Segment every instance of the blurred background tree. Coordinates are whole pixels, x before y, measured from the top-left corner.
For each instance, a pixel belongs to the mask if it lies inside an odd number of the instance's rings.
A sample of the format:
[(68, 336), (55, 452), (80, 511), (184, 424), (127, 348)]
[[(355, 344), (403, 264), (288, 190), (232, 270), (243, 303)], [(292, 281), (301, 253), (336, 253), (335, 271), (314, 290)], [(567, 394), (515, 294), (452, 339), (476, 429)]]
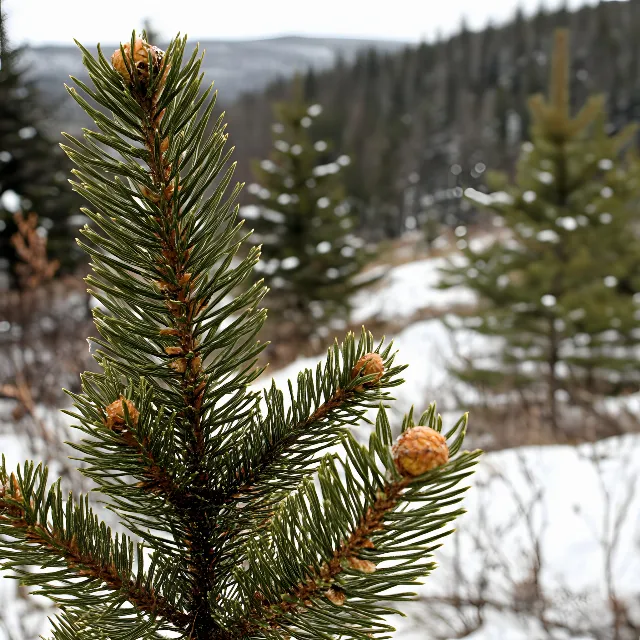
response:
[(607, 135), (604, 96), (592, 96), (574, 118), (570, 110), (568, 33), (563, 29), (556, 33), (548, 101), (538, 94), (530, 100), (531, 142), (524, 143), (514, 183), (503, 174), (490, 174), (490, 184), (496, 191), (489, 196), (473, 190), (470, 196), (502, 219), (508, 232), (504, 240), (496, 239), (480, 249), (469, 243), (463, 251), (466, 261), (447, 270), (443, 287), (464, 286), (479, 293), (478, 312), (461, 317), (463, 326), (501, 341), (497, 355), (487, 367), (475, 362), (455, 372), (461, 379), (483, 389), (499, 392), (514, 390), (529, 397), (528, 403), (542, 406), (542, 419), (558, 432), (566, 422), (566, 406), (593, 407), (598, 399), (636, 390), (640, 379), (637, 362), (640, 273), (640, 163), (629, 147), (636, 130), (632, 125), (612, 136)]
[(7, 39), (5, 15), (0, 12), (0, 253), (11, 283), (18, 286), (15, 270), (18, 260), (10, 239), (17, 231), (12, 215), (18, 210), (38, 212), (41, 233), (47, 233), (50, 256), (60, 261), (62, 273), (71, 271), (82, 257), (74, 241), (77, 229), (72, 226), (71, 216), (79, 211), (80, 201), (70, 188), (68, 181), (70, 164), (58, 145), (47, 133), (47, 121), (53, 117), (52, 110), (41, 97), (33, 83), (25, 79), (25, 68), (21, 61), (21, 49), (11, 47)]
[(263, 278), (270, 289), (268, 296), (270, 333), (311, 353), (318, 349), (320, 338), (326, 337), (329, 328), (344, 328), (349, 318), (352, 296), (358, 289), (372, 284), (375, 278), (360, 275), (363, 268), (374, 256), (362, 239), (354, 234), (355, 223), (342, 179), (342, 169), (350, 164), (349, 156), (335, 154), (327, 141), (314, 138), (314, 122), (323, 110), (319, 104), (308, 104), (303, 97), (303, 86), (298, 83), (293, 100), (276, 104), (274, 110), (277, 121), (273, 126), (274, 146), (269, 159), (254, 162), (254, 174), (258, 182), (248, 186), (259, 204), (243, 208), (242, 212), (256, 232), (248, 240), (262, 246), (262, 259), (256, 268), (256, 278)]

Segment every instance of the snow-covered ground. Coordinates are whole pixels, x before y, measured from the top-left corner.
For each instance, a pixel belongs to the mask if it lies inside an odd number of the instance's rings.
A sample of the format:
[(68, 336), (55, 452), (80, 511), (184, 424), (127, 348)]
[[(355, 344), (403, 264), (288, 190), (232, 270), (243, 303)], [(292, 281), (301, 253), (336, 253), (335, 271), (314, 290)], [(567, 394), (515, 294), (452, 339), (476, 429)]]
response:
[(355, 322), (363, 322), (373, 317), (388, 321), (403, 318), (409, 318), (419, 311), (425, 309), (443, 310), (458, 305), (462, 306), (475, 304), (476, 296), (471, 290), (460, 287), (443, 290), (436, 288), (441, 279), (440, 269), (446, 266), (448, 259), (441, 257), (411, 262), (391, 269), (387, 274), (382, 286), (374, 293), (367, 289), (359, 291), (354, 298), (354, 311), (351, 318)]
[[(395, 638), (406, 640), (428, 640), (464, 637), (474, 640), (535, 640), (550, 637), (583, 640), (594, 635), (562, 632), (562, 628), (585, 629), (586, 619), (608, 624), (611, 598), (640, 610), (640, 494), (640, 436), (630, 435), (576, 447), (560, 446), (520, 448), (483, 455), (463, 504), (469, 512), (458, 522), (458, 533), (447, 539), (436, 557), (440, 566), (419, 590), (426, 601), (409, 609), (409, 617), (393, 619), (398, 628)], [(458, 417), (453, 383), (445, 367), (455, 355), (489, 351), (493, 345), (471, 333), (452, 335), (439, 318), (414, 322), (393, 337), (399, 352), (397, 362), (410, 365), (403, 375), (406, 382), (394, 390), (393, 419), (398, 422), (412, 404), (420, 411), (435, 399), (449, 424)], [(363, 292), (355, 298), (354, 320), (410, 318), (425, 308), (445, 309), (475, 302), (472, 292), (459, 289), (444, 291), (437, 289), (442, 258), (405, 264), (389, 270), (375, 293)], [(558, 634), (552, 636), (539, 626), (538, 613), (527, 610), (517, 599), (526, 600), (531, 577), (537, 573), (539, 587), (548, 603), (547, 618)], [(321, 356), (299, 360), (258, 380), (257, 386), (270, 384), (272, 374), (281, 390), (304, 367), (314, 367)], [(8, 466), (13, 466), (26, 455), (16, 437), (0, 434), (0, 449), (6, 454)], [(15, 600), (7, 607), (10, 582), (0, 580), (0, 609), (20, 617), (23, 603)], [(483, 598), (490, 603), (483, 608), (480, 623), (461, 636), (462, 621), (474, 620), (474, 608)], [(8, 639), (0, 626), (0, 640)]]
[[(633, 608), (637, 620), (640, 615), (640, 435), (629, 435), (607, 439), (593, 445), (518, 448), (484, 455), (471, 481), (472, 487), (465, 496), (466, 515), (459, 521), (457, 533), (435, 554), (439, 566), (419, 591), (424, 598), (460, 595), (461, 602), (485, 598), (489, 602), (483, 624), (468, 638), (474, 640), (532, 640), (554, 637), (573, 638), (593, 637), (574, 634), (551, 636), (542, 628), (535, 612), (513, 613), (515, 595), (525, 592), (536, 562), (540, 565), (539, 581), (549, 603), (547, 618), (552, 628), (554, 623), (581, 630), (591, 624), (612, 624), (607, 585), (610, 575), (612, 591), (618, 599)], [(454, 627), (462, 609), (433, 604), (411, 609), (416, 616), (398, 620), (396, 637), (406, 640), (428, 640), (433, 637), (423, 624), (428, 619), (438, 622), (430, 613), (437, 607)]]

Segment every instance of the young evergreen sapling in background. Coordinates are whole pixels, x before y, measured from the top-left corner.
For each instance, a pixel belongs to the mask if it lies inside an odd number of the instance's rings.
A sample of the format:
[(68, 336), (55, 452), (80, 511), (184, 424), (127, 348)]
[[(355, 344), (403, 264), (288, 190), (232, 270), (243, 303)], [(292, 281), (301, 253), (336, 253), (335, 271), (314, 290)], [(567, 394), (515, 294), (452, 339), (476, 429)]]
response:
[[(239, 248), (236, 199), (241, 186), (229, 187), (233, 172), (221, 117), (207, 129), (214, 102), (209, 89), (202, 93), (198, 52), (183, 64), (185, 38), (173, 39), (165, 53), (134, 35), (109, 60), (80, 46), (93, 88), (75, 79), (70, 93), (98, 126), (79, 140), (67, 135), (66, 151), (76, 165), (74, 186), (92, 205), (85, 212), (96, 228), (84, 227), (82, 245), (92, 258), (91, 292), (102, 305), (94, 310), (101, 372), (82, 375), (83, 393), (75, 396), (75, 418), (84, 438), (74, 445), (85, 473), (96, 482), (104, 500), (130, 534), (114, 534), (91, 509), (87, 496), (62, 496), (59, 483), (49, 484), (46, 469), (28, 462), (11, 473), (3, 463), (0, 473), (0, 553), (4, 567), (57, 603), (60, 613), (52, 623), (55, 640), (132, 639), (174, 637), (201, 640), (386, 637), (392, 628), (385, 619), (390, 603), (412, 597), (406, 590), (434, 567), (428, 558), (457, 516), (463, 489), (457, 484), (469, 475), (479, 453), (460, 452), (466, 428), (466, 415), (446, 433), (433, 404), (415, 424), (411, 413), (402, 424), (403, 434), (394, 446), (384, 407), (391, 388), (401, 383), (392, 352), (365, 332), (332, 347), (315, 371), (303, 370), (285, 395), (273, 385), (262, 395), (249, 387), (261, 373), (254, 363), (263, 346), (255, 339), (267, 313), (258, 307), (266, 289), (260, 281), (233, 299), (228, 294), (249, 277), (260, 255), (257, 247), (234, 263)], [(377, 407), (376, 425), (368, 447), (358, 443), (349, 430)]]
[(479, 293), (479, 312), (461, 318), (463, 325), (486, 336), (496, 336), (504, 341), (496, 354), (497, 366), (472, 365), (456, 372), (463, 380), (485, 389), (503, 391), (514, 389), (526, 395), (529, 404), (543, 407), (543, 421), (557, 430), (562, 425), (562, 395), (574, 406), (594, 407), (595, 400), (636, 389), (640, 378), (637, 363), (640, 274), (640, 241), (637, 219), (640, 202), (640, 162), (628, 149), (636, 131), (632, 125), (609, 137), (603, 96), (593, 96), (573, 118), (570, 107), (570, 69), (567, 31), (556, 32), (548, 101), (538, 94), (529, 100), (532, 122), (531, 141), (524, 144), (513, 185), (502, 175), (494, 174), (490, 183), (496, 194), (475, 196), (479, 203), (503, 219), (509, 238), (478, 249), (470, 243), (464, 251), (465, 266), (451, 267), (445, 275), (445, 287), (462, 285)]
[(276, 340), (281, 338), (317, 354), (320, 338), (337, 325), (345, 325), (349, 318), (351, 297), (356, 290), (371, 284), (375, 279), (361, 274), (363, 268), (372, 258), (363, 241), (353, 233), (355, 225), (343, 184), (342, 171), (350, 162), (349, 156), (341, 155), (329, 163), (331, 150), (325, 140), (313, 140), (313, 121), (323, 112), (320, 105), (306, 103), (302, 98), (302, 86), (297, 83), (292, 100), (274, 105), (277, 122), (273, 125), (274, 145), (270, 158), (254, 164), (253, 168), (257, 181), (249, 187), (259, 202), (258, 206), (244, 207), (241, 211), (255, 231), (248, 242), (261, 245), (261, 261), (256, 268), (256, 277), (262, 277), (270, 290), (266, 300), (269, 307), (268, 333)]
[(67, 181), (69, 165), (68, 159), (49, 135), (46, 128), (53, 111), (38, 94), (34, 82), (27, 79), (28, 67), (24, 61), (23, 50), (10, 45), (6, 31), (6, 17), (0, 10), (0, 258), (9, 262), (0, 269), (8, 271), (10, 285), (19, 287), (21, 280), (15, 269), (21, 262), (11, 241), (12, 236), (18, 231), (13, 216), (18, 211), (38, 213), (41, 231), (46, 229), (49, 253), (60, 262), (62, 272), (72, 270), (84, 256), (75, 244), (69, 218), (81, 203), (81, 199), (74, 194)]

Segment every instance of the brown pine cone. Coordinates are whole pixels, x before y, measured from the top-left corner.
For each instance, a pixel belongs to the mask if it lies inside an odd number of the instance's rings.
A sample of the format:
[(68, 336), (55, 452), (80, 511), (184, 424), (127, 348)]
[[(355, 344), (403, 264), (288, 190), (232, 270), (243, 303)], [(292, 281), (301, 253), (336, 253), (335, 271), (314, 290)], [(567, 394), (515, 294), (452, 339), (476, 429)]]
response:
[(123, 407), (123, 401), (125, 402), (130, 420), (133, 425), (137, 426), (139, 417), (139, 413), (132, 401), (121, 396), (120, 398), (108, 405), (105, 409), (107, 416), (105, 422), (105, 426), (113, 431), (120, 432), (124, 430), (126, 424)]
[[(140, 38), (137, 38), (134, 43), (133, 62), (141, 80), (146, 81), (149, 77), (149, 53), (151, 53), (151, 57), (153, 68), (156, 73), (160, 70), (165, 52), (157, 47), (149, 44)], [(113, 54), (111, 59), (112, 65), (117, 72), (123, 77), (126, 83), (131, 83), (131, 78), (120, 49), (117, 49)], [(130, 65), (131, 63), (131, 47), (130, 43), (125, 43), (122, 47)]]
[(363, 391), (365, 387), (369, 388), (377, 385), (384, 373), (384, 364), (380, 355), (376, 353), (369, 353), (362, 356), (357, 362), (352, 371), (352, 379), (359, 377), (376, 374), (375, 378), (363, 384), (355, 387), (355, 391)]
[(402, 433), (393, 447), (393, 456), (396, 467), (401, 474), (405, 476), (415, 477), (445, 464), (449, 459), (449, 451), (446, 440), (442, 434), (426, 426), (416, 426)]
[(338, 606), (343, 606), (346, 600), (346, 596), (343, 590), (337, 587), (331, 587), (325, 592), (325, 596), (334, 604)]

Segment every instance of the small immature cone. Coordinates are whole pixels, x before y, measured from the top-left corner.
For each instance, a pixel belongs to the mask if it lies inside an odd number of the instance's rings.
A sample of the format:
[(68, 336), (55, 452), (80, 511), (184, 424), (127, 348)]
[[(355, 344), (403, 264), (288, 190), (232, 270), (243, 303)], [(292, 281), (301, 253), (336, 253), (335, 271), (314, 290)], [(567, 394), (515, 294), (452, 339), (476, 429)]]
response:
[(368, 574), (375, 572), (377, 567), (373, 562), (366, 560), (361, 559), (354, 556), (348, 557), (348, 562), (351, 568), (360, 572)]
[(202, 358), (199, 356), (195, 356), (197, 357), (192, 358), (190, 363), (191, 369), (193, 372), (197, 372), (201, 369), (202, 365)]
[(449, 459), (449, 450), (445, 439), (443, 435), (427, 426), (416, 426), (402, 433), (393, 447), (393, 456), (396, 467), (402, 475), (413, 477), (420, 475), (445, 464)]
[(106, 427), (114, 431), (118, 432), (123, 430), (126, 424), (123, 407), (123, 399), (126, 405), (129, 417), (134, 426), (137, 426), (139, 417), (139, 412), (131, 400), (122, 397), (108, 405), (105, 409), (107, 416), (105, 423)]
[(343, 606), (346, 600), (346, 595), (343, 591), (335, 587), (330, 587), (325, 593), (325, 595), (331, 602), (337, 606)]
[(159, 331), (159, 335), (166, 336), (178, 336), (180, 335), (180, 331), (178, 329), (172, 328), (164, 328)]
[[(151, 54), (151, 58), (154, 69), (156, 72), (160, 69), (165, 52), (158, 48), (149, 44), (140, 38), (137, 38), (134, 43), (133, 61), (138, 72), (139, 76), (142, 80), (147, 80), (149, 76), (148, 61), (149, 63), (149, 51)], [(131, 78), (120, 49), (117, 49), (113, 54), (111, 59), (112, 65), (117, 72), (122, 76), (127, 83), (131, 83)], [(125, 43), (122, 47), (130, 65), (131, 63), (131, 47), (130, 43)]]
[(376, 353), (369, 353), (362, 356), (357, 362), (352, 371), (352, 379), (359, 377), (377, 374), (374, 379), (363, 384), (355, 387), (355, 391), (363, 391), (365, 387), (371, 387), (376, 386), (382, 377), (384, 372), (384, 364), (380, 355)]
[(187, 366), (187, 362), (186, 358), (179, 358), (169, 362), (169, 366), (177, 373), (185, 373)]

